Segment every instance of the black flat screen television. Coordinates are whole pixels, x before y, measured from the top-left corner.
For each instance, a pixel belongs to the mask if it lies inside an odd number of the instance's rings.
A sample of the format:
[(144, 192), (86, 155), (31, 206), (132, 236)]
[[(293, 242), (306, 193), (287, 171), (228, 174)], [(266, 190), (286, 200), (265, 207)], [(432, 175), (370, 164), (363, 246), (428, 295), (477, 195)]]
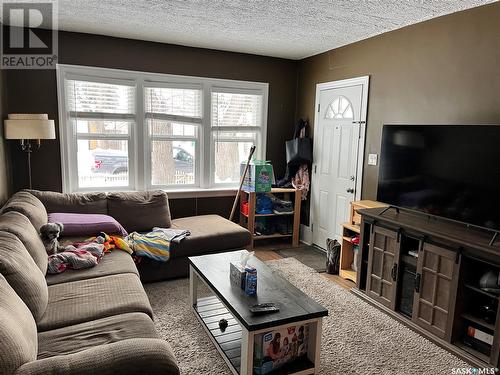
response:
[(382, 202), (486, 228), (500, 230), (500, 126), (490, 125), (384, 125), (382, 139), (377, 199)]

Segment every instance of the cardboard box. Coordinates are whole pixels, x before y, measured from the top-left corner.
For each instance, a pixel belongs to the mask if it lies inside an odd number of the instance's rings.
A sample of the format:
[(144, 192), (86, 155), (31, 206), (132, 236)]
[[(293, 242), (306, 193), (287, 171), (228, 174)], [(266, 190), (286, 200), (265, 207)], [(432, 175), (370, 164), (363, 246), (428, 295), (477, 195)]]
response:
[(307, 355), (309, 340), (309, 324), (300, 324), (298, 325), (292, 325), (286, 328), (267, 332), (255, 336), (253, 368), (254, 374), (263, 375), (267, 374), (291, 362)]
[[(244, 191), (251, 192), (270, 192), (273, 183), (274, 175), (273, 168), (271, 164), (265, 161), (252, 161), (249, 166), (249, 168), (245, 177), (242, 188)], [(245, 169), (246, 163), (241, 163), (240, 168), (240, 176), (242, 175)]]

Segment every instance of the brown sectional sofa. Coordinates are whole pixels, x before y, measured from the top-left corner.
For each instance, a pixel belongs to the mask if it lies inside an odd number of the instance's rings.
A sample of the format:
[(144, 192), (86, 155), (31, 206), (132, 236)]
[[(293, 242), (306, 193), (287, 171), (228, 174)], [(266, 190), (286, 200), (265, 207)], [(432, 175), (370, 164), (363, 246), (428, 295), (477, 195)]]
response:
[[(53, 192), (31, 190), (18, 192), (27, 200), (24, 206), (34, 207), (38, 204), (25, 194), (38, 198), (48, 213), (59, 212), (104, 214), (114, 217), (129, 233), (133, 231), (143, 232), (151, 230), (154, 226), (161, 227), (170, 227), (189, 230), (191, 235), (179, 243), (171, 243), (170, 260), (165, 263), (157, 262), (144, 258), (137, 266), (141, 282), (152, 282), (188, 276), (188, 257), (195, 255), (223, 252), (244, 248), (251, 243), (250, 233), (244, 228), (218, 215), (204, 215), (171, 219), (167, 195), (161, 191), (140, 192), (84, 193), (75, 193), (65, 194)], [(40, 222), (38, 216), (31, 219)]]
[[(187, 257), (194, 254), (223, 251), (246, 246), (250, 240), (250, 234), (235, 224), (215, 215), (170, 220), (167, 196), (163, 192), (66, 194), (34, 191), (22, 191), (15, 194), (0, 211), (0, 374), (133, 374), (140, 373), (169, 375), (180, 373), (169, 344), (158, 338), (152, 319), (152, 309), (139, 277), (144, 281), (159, 280), (187, 275)], [(96, 267), (77, 271), (69, 270), (57, 275), (46, 275), (47, 259), (44, 247), (38, 235), (38, 228), (47, 222), (47, 212), (63, 212), (115, 214), (115, 218), (128, 230), (146, 230), (154, 226), (172, 226), (191, 230), (191, 236), (172, 248), (171, 257), (168, 263), (141, 262), (138, 270), (129, 254), (116, 250), (106, 255)]]

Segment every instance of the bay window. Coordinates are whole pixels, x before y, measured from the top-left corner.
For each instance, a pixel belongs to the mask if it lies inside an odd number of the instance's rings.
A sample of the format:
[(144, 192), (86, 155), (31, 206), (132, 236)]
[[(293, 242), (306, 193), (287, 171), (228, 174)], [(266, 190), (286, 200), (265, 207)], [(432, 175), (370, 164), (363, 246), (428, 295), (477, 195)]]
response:
[(238, 185), (240, 163), (246, 159), (251, 146), (256, 145), (256, 158), (265, 158), (265, 138), (266, 132), (268, 84), (252, 82), (212, 79), (63, 65), (57, 68), (63, 177), (63, 191), (116, 190), (136, 190), (158, 188), (173, 190), (232, 188)]

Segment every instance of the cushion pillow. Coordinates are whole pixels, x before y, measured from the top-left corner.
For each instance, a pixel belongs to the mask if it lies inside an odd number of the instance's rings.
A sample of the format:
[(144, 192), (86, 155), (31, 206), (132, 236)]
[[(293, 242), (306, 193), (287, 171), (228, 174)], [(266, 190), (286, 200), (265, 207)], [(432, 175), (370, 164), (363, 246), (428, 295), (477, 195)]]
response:
[(171, 226), (170, 213), (167, 194), (162, 191), (145, 191), (141, 192), (114, 192), (108, 194), (108, 213), (124, 226), (128, 232), (139, 231), (151, 231), (153, 227), (168, 228)]
[(28, 362), (35, 361), (37, 357), (38, 346), (37, 339), (37, 330), (35, 322), (32, 315), (27, 307), (8, 283), (4, 277), (0, 274), (0, 370), (0, 374), (12, 374), (22, 365)]
[(0, 231), (0, 272), (6, 279), (9, 284), (29, 308), (35, 320), (39, 321), (47, 309), (48, 299), (48, 287), (44, 276), (33, 260), (20, 240), (14, 235), (10, 233)]
[(107, 209), (107, 204), (106, 193), (102, 192), (88, 193), (71, 193), (67, 194), (49, 191), (27, 190), (41, 201), (45, 207), (48, 213), (58, 212), (77, 213), (108, 214)]
[(0, 231), (10, 232), (19, 238), (33, 259), (44, 275), (46, 274), (48, 263), (47, 253), (44, 245), (38, 233), (27, 217), (15, 211), (11, 211), (0, 215)]
[(127, 236), (128, 234), (121, 224), (112, 217), (107, 215), (97, 214), (60, 213), (50, 213), (48, 217), (49, 222), (59, 222), (64, 225), (63, 236), (94, 236), (101, 232), (105, 232), (107, 234), (117, 234), (123, 236)]
[(47, 212), (44, 206), (40, 200), (33, 195), (26, 191), (20, 191), (13, 195), (7, 202), (3, 207), (2, 212), (16, 211), (26, 216), (38, 232), (41, 226), (47, 223)]

